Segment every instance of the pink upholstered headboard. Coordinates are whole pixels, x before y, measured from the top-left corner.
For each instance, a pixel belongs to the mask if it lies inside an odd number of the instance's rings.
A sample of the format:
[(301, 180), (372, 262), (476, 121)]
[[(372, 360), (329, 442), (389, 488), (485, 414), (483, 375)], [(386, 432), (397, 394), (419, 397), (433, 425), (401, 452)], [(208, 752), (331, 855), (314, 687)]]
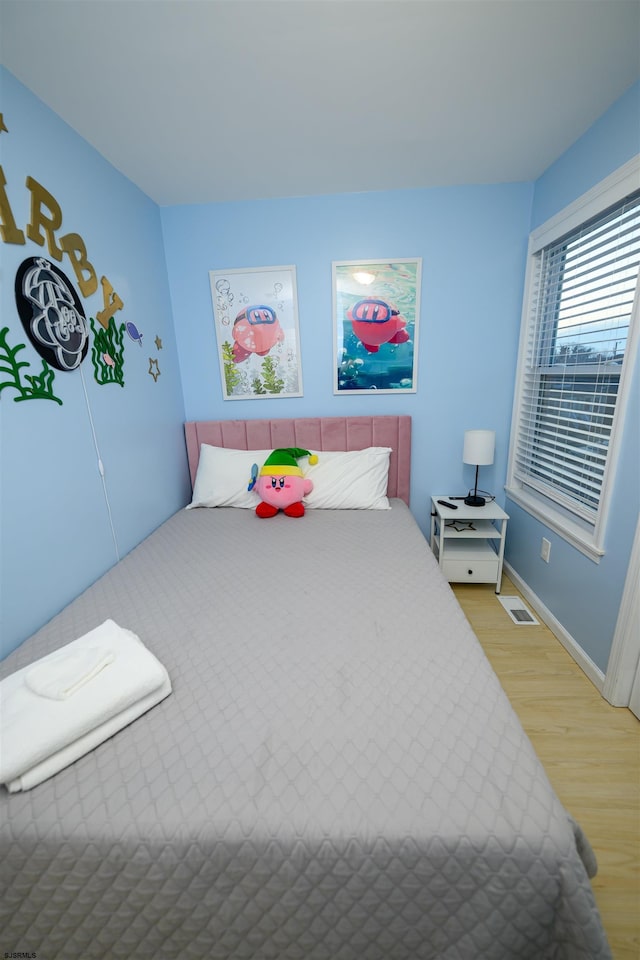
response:
[(410, 492), (411, 445), (411, 416), (356, 416), (318, 418), (200, 421), (185, 423), (185, 432), (192, 487), (195, 480), (201, 444), (238, 449), (265, 449), (298, 446), (314, 451), (330, 450), (337, 451), (357, 450), (372, 446), (391, 447), (388, 496), (402, 498), (409, 506)]

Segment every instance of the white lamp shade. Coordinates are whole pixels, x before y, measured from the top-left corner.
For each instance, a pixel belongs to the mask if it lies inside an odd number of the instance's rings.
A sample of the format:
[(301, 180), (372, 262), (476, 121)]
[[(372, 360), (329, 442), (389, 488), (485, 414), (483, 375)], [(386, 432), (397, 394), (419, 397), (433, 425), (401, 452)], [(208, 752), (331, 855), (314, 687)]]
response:
[(487, 465), (492, 464), (494, 460), (495, 444), (495, 431), (489, 430), (470, 430), (465, 432), (464, 436), (463, 459), (464, 463), (476, 465)]

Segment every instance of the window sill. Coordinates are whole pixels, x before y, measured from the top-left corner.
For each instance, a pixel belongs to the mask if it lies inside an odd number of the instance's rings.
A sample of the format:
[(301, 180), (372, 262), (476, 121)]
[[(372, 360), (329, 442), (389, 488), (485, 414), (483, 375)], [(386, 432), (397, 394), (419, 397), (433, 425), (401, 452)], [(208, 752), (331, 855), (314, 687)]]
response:
[(518, 487), (505, 486), (505, 491), (508, 498), (568, 542), (576, 549), (595, 563), (599, 563), (605, 551), (595, 543), (594, 537), (577, 524), (573, 523), (540, 499)]

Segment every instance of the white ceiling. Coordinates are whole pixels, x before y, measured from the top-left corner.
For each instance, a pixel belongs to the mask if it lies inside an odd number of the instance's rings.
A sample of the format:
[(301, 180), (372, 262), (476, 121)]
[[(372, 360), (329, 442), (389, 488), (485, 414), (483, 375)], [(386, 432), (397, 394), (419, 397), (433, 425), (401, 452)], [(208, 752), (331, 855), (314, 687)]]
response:
[(535, 179), (640, 76), (640, 0), (292, 0), (0, 0), (0, 61), (114, 165), (160, 205)]

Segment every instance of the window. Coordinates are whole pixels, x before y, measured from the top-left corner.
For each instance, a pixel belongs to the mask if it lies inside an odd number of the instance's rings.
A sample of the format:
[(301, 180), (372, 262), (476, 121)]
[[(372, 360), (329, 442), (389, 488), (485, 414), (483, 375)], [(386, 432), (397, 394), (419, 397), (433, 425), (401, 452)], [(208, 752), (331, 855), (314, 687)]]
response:
[(596, 561), (603, 553), (604, 528), (616, 448), (624, 412), (626, 388), (634, 353), (640, 257), (640, 166), (637, 159), (586, 196), (531, 235), (507, 487), (508, 495)]

